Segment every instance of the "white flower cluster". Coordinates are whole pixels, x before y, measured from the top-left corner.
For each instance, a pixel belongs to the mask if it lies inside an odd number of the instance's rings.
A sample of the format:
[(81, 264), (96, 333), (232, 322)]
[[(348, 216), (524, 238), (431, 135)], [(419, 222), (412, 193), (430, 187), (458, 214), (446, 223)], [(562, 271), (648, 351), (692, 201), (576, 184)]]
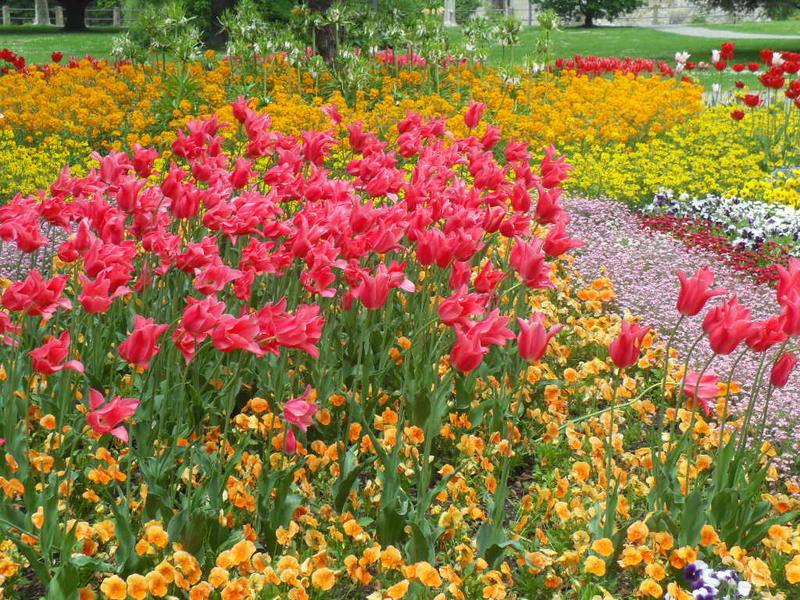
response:
[[(691, 594), (695, 600), (747, 600), (753, 586), (749, 582), (742, 581), (738, 573), (732, 570), (726, 570), (716, 571), (712, 569), (703, 560), (698, 560), (684, 567), (684, 578), (692, 589)], [(664, 600), (676, 600), (671, 595), (667, 594)]]
[(643, 210), (650, 214), (666, 214), (680, 218), (695, 218), (702, 219), (722, 228), (733, 244), (742, 246), (751, 250), (758, 250), (767, 240), (788, 246), (790, 255), (800, 256), (800, 211), (786, 205), (773, 204), (734, 197), (708, 195), (704, 198), (695, 198), (683, 193), (677, 196), (670, 190), (662, 189)]

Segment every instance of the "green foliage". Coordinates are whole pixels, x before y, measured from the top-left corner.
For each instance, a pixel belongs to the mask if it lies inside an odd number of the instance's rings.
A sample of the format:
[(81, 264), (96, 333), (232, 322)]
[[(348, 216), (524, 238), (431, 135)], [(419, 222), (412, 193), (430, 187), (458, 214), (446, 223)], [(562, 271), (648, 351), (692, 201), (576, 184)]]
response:
[(201, 30), (194, 22), (196, 17), (190, 15), (184, 3), (178, 0), (172, 0), (162, 5), (153, 4), (142, 10), (128, 32), (114, 39), (111, 52), (112, 56), (122, 59), (128, 59), (138, 62), (143, 62), (154, 56), (163, 60), (170, 58), (183, 62), (198, 59), (201, 46)]
[(646, 0), (529, 0), (534, 4), (543, 9), (553, 9), (561, 18), (572, 19), (583, 17), (585, 26), (592, 26), (595, 19), (604, 19), (613, 20), (620, 16), (628, 13), (646, 4)]

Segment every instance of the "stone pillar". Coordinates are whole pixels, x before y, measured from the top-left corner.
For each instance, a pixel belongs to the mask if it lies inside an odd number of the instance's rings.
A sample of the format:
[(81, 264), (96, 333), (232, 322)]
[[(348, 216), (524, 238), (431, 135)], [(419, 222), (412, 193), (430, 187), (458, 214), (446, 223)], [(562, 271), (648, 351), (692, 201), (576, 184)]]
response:
[(112, 25), (115, 27), (120, 27), (122, 24), (122, 14), (121, 9), (118, 5), (112, 8)]
[(41, 26), (46, 26), (51, 24), (49, 14), (48, 0), (35, 0), (35, 8), (34, 25)]
[(444, 5), (444, 23), (443, 23), (445, 27), (453, 27), (457, 25), (455, 17), (455, 8), (456, 4), (455, 0), (445, 0)]
[(63, 7), (58, 4), (55, 8), (55, 22), (56, 26), (63, 27), (64, 25), (64, 16)]
[(2, 9), (2, 22), (3, 26), (7, 26), (11, 25), (11, 11), (9, 6), (3, 4)]

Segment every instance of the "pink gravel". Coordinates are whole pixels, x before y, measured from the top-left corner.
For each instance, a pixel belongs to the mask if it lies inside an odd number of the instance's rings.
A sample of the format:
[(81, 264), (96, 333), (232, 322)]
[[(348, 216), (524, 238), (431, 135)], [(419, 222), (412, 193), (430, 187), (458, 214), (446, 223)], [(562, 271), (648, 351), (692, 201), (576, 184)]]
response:
[[(587, 242), (587, 246), (572, 251), (578, 269), (588, 281), (602, 275), (604, 266), (614, 284), (618, 308), (643, 317), (643, 323), (656, 327), (666, 338), (680, 316), (675, 309), (679, 287), (676, 271), (692, 273), (704, 266), (710, 266), (716, 274), (715, 286), (727, 289), (752, 311), (754, 319), (762, 320), (779, 312), (774, 289), (766, 285), (759, 285), (744, 279), (732, 269), (719, 263), (714, 255), (700, 249), (689, 248), (671, 236), (640, 227), (638, 218), (627, 206), (612, 200), (580, 198), (565, 198), (563, 204), (572, 218), (568, 230), (570, 235)], [(800, 373), (796, 369), (785, 388), (775, 391), (770, 404), (766, 436), (780, 449), (775, 464), (783, 473), (796, 473), (800, 462)], [(736, 367), (734, 378), (745, 391), (749, 390), (757, 372), (760, 356), (748, 350)], [(683, 358), (701, 331), (702, 314), (685, 321), (674, 343)], [(727, 380), (732, 366), (741, 353), (740, 349), (730, 355), (716, 357), (711, 366), (723, 381)], [(698, 370), (712, 354), (705, 338), (696, 349), (690, 367)], [(760, 416), (763, 403), (763, 392), (755, 407)], [(746, 399), (738, 409), (746, 408)]]

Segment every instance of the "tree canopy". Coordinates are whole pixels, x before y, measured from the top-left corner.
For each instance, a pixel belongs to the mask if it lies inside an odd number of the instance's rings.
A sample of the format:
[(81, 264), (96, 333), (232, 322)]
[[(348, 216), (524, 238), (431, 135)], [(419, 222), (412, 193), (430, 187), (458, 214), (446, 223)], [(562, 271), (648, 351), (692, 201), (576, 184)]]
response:
[(592, 27), (597, 19), (604, 19), (613, 20), (646, 4), (646, 0), (530, 0), (532, 4), (536, 5), (543, 9), (552, 9), (561, 17), (565, 19), (571, 19), (582, 18), (584, 27)]

